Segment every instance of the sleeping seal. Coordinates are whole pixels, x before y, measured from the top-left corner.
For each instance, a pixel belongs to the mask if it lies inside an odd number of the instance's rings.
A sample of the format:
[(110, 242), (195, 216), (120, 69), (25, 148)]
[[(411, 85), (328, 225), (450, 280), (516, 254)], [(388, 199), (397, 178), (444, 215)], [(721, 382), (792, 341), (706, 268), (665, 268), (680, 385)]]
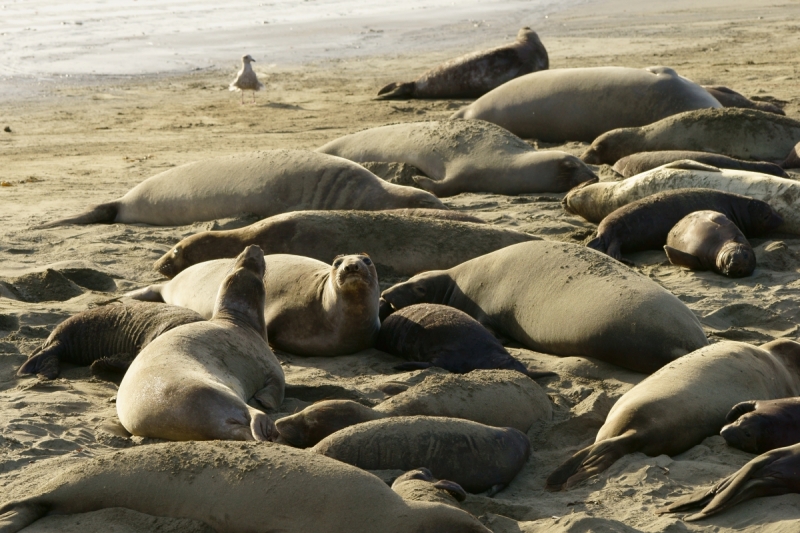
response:
[(800, 398), (795, 397), (768, 401), (762, 401), (752, 400), (740, 403), (733, 407), (726, 417), (727, 425), (723, 427), (720, 433), (729, 445), (757, 455), (771, 450), (800, 443)]
[(786, 172), (778, 165), (769, 162), (747, 161), (707, 152), (676, 150), (664, 150), (666, 151), (642, 152), (623, 157), (614, 164), (613, 169), (624, 177), (628, 178), (653, 169), (660, 166), (682, 160), (688, 160), (723, 169), (743, 170), (787, 178)]
[(547, 69), (549, 65), (548, 54), (535, 31), (525, 27), (519, 30), (515, 42), (487, 50), (470, 53), (450, 60), (426, 72), (413, 82), (400, 83), (394, 82), (382, 88), (378, 93), (378, 99), (437, 98), (476, 98), (512, 79), (525, 74)]
[(271, 440), (278, 436), (274, 424), (267, 415), (246, 403), (253, 398), (266, 409), (276, 409), (283, 401), (285, 384), (283, 370), (267, 343), (267, 332), (264, 320), (265, 292), (263, 280), (265, 267), (264, 256), (258, 247), (250, 246), (239, 255), (218, 288), (218, 295), (211, 320), (179, 326), (162, 335), (148, 345), (134, 360), (119, 387), (116, 404), (119, 421), (132, 435), (176, 440)]
[(605, 470), (625, 454), (641, 452), (651, 456), (679, 454), (698, 444), (704, 439), (718, 433), (724, 424), (731, 406), (748, 399), (771, 399), (797, 396), (800, 392), (800, 344), (783, 338), (757, 347), (741, 342), (725, 341), (704, 347), (667, 365), (632, 388), (615, 403), (598, 433), (594, 444), (580, 451), (553, 472), (547, 479), (547, 489), (552, 490), (566, 489)]
[(785, 116), (785, 112), (779, 107), (773, 104), (766, 102), (755, 101), (751, 100), (739, 93), (727, 87), (721, 86), (709, 86), (703, 85), (702, 87), (708, 91), (711, 95), (725, 107), (732, 107), (749, 109), (753, 109)]

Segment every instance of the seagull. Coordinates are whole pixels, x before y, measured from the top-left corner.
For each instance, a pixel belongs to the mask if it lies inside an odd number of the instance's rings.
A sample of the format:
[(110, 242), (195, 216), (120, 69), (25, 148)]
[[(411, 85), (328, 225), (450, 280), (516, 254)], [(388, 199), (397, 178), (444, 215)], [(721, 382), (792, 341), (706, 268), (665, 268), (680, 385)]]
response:
[(229, 91), (241, 91), (242, 95), (242, 106), (244, 103), (243, 95), (245, 90), (253, 91), (253, 102), (255, 105), (255, 92), (265, 88), (265, 87), (258, 79), (250, 64), (252, 62), (256, 62), (249, 54), (242, 57), (242, 68), (238, 72), (236, 77), (231, 83), (229, 87)]

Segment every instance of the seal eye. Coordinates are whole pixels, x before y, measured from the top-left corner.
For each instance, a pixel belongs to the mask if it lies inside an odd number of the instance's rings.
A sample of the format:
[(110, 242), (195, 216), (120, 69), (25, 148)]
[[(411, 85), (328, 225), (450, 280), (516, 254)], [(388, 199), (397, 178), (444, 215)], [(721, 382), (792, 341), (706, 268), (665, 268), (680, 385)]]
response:
[(363, 263), (369, 266), (369, 265), (373, 264), (372, 263), (371, 259), (365, 257), (365, 258), (362, 259)]
[(343, 260), (342, 259), (338, 259), (334, 261), (333, 265), (336, 269), (337, 268), (342, 264)]

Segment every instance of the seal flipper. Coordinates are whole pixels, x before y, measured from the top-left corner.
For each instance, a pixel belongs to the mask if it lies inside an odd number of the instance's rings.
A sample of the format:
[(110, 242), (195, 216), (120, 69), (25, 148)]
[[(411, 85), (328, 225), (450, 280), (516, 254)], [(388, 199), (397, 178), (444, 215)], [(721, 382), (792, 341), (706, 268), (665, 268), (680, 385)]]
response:
[(34, 522), (45, 515), (49, 509), (46, 505), (29, 502), (12, 502), (0, 508), (0, 533), (16, 533)]
[(279, 407), (284, 397), (284, 391), (283, 384), (277, 379), (272, 381), (263, 388), (255, 393), (253, 397), (262, 407), (268, 410), (273, 410)]
[(726, 416), (726, 422), (731, 423), (735, 421), (743, 415), (756, 410), (756, 400), (750, 400), (752, 401), (741, 402), (732, 407), (728, 414)]
[(413, 175), (412, 179), (418, 186), (436, 196), (440, 196), (440, 192), (443, 194), (440, 181), (433, 180), (425, 176), (417, 175)]
[(429, 362), (406, 362), (397, 365), (393, 367), (394, 370), (407, 371), (424, 369), (436, 366)]
[(567, 461), (556, 469), (546, 480), (546, 489), (552, 491), (564, 490), (572, 487), (580, 482), (604, 471), (625, 455), (636, 450), (635, 432), (629, 432), (622, 435), (596, 443), (578, 452)]
[(164, 300), (161, 291), (166, 284), (155, 284), (146, 287), (125, 293), (123, 297), (139, 300), (141, 301), (156, 302), (164, 303)]
[(33, 374), (37, 374), (47, 379), (55, 379), (59, 374), (59, 369), (60, 355), (64, 348), (60, 341), (56, 341), (44, 349), (38, 347), (20, 367), (17, 372), (17, 376), (21, 376)]
[(115, 355), (98, 359), (91, 363), (90, 370), (92, 375), (108, 381), (114, 382), (118, 384), (132, 363), (135, 355), (127, 353), (114, 354)]
[(38, 226), (34, 229), (46, 229), (64, 225), (68, 225), (72, 224), (83, 225), (100, 223), (109, 224), (114, 223), (118, 213), (119, 207), (119, 202), (116, 201), (98, 205), (87, 211), (77, 216), (62, 219), (46, 224)]
[(399, 83), (393, 82), (380, 89), (376, 98), (377, 100), (396, 99), (408, 99), (412, 97), (414, 92), (415, 84), (414, 82)]
[(606, 253), (607, 246), (603, 237), (597, 236), (588, 243), (585, 246), (601, 252)]
[(432, 484), (435, 488), (446, 491), (452, 496), (459, 502), (463, 502), (467, 496), (466, 491), (457, 483), (452, 481), (446, 480), (440, 480)]
[(280, 435), (273, 420), (263, 412), (248, 406), (248, 410), (250, 415), (250, 428), (252, 432), (253, 440), (260, 441), (275, 441)]
[(705, 270), (699, 258), (693, 255), (676, 249), (667, 245), (666, 244), (663, 248), (670, 262), (674, 265), (684, 267), (693, 270)]

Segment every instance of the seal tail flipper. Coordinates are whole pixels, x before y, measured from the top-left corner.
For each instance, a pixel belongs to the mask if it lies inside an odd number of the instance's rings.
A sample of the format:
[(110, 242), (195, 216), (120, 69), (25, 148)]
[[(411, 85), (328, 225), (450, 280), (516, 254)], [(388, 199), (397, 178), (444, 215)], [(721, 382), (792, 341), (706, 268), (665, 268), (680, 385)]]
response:
[(380, 89), (377, 95), (376, 99), (380, 100), (393, 99), (407, 99), (413, 96), (413, 92), (415, 86), (414, 82), (399, 83), (393, 82)]
[(29, 502), (12, 502), (0, 508), (0, 533), (16, 533), (34, 522), (45, 515), (48, 510), (46, 505)]
[(588, 247), (601, 252), (606, 253), (607, 245), (606, 247), (605, 241), (602, 237), (598, 236), (585, 245)]
[(442, 195), (442, 190), (441, 183), (437, 181), (431, 179), (425, 176), (416, 175), (412, 176), (412, 180), (421, 188), (433, 194), (438, 197)]
[(124, 294), (123, 297), (144, 301), (153, 302), (164, 302), (161, 291), (165, 284), (156, 284), (140, 289), (135, 290)]
[(109, 224), (114, 223), (118, 213), (120, 203), (116, 201), (98, 205), (87, 211), (77, 216), (62, 219), (46, 224), (38, 226), (34, 229), (46, 229), (64, 225), (75, 224), (81, 225), (102, 223)]
[(546, 489), (552, 491), (564, 490), (572, 487), (584, 480), (604, 471), (625, 455), (634, 451), (634, 441), (632, 432), (596, 443), (578, 452), (558, 468), (547, 478)]
[(248, 408), (250, 415), (250, 426), (252, 433), (253, 439), (257, 441), (274, 441), (280, 436), (272, 419), (264, 413), (248, 406)]
[(91, 362), (90, 369), (92, 375), (108, 381), (119, 383), (131, 364), (135, 356), (127, 353), (121, 353), (108, 357), (104, 357)]
[(467, 495), (466, 491), (457, 483), (452, 481), (446, 480), (439, 480), (433, 484), (434, 487), (447, 492), (455, 498), (458, 502), (462, 502), (466, 499)]
[(756, 401), (751, 401), (741, 402), (732, 407), (728, 414), (726, 416), (726, 422), (731, 423), (735, 421), (743, 415), (756, 410)]
[(55, 379), (59, 374), (59, 355), (63, 348), (60, 342), (56, 341), (45, 349), (37, 348), (20, 367), (17, 372), (17, 376), (37, 374), (47, 379)]
[(693, 255), (676, 249), (667, 245), (666, 244), (663, 248), (669, 260), (673, 265), (680, 266), (694, 270), (704, 270), (699, 258)]

